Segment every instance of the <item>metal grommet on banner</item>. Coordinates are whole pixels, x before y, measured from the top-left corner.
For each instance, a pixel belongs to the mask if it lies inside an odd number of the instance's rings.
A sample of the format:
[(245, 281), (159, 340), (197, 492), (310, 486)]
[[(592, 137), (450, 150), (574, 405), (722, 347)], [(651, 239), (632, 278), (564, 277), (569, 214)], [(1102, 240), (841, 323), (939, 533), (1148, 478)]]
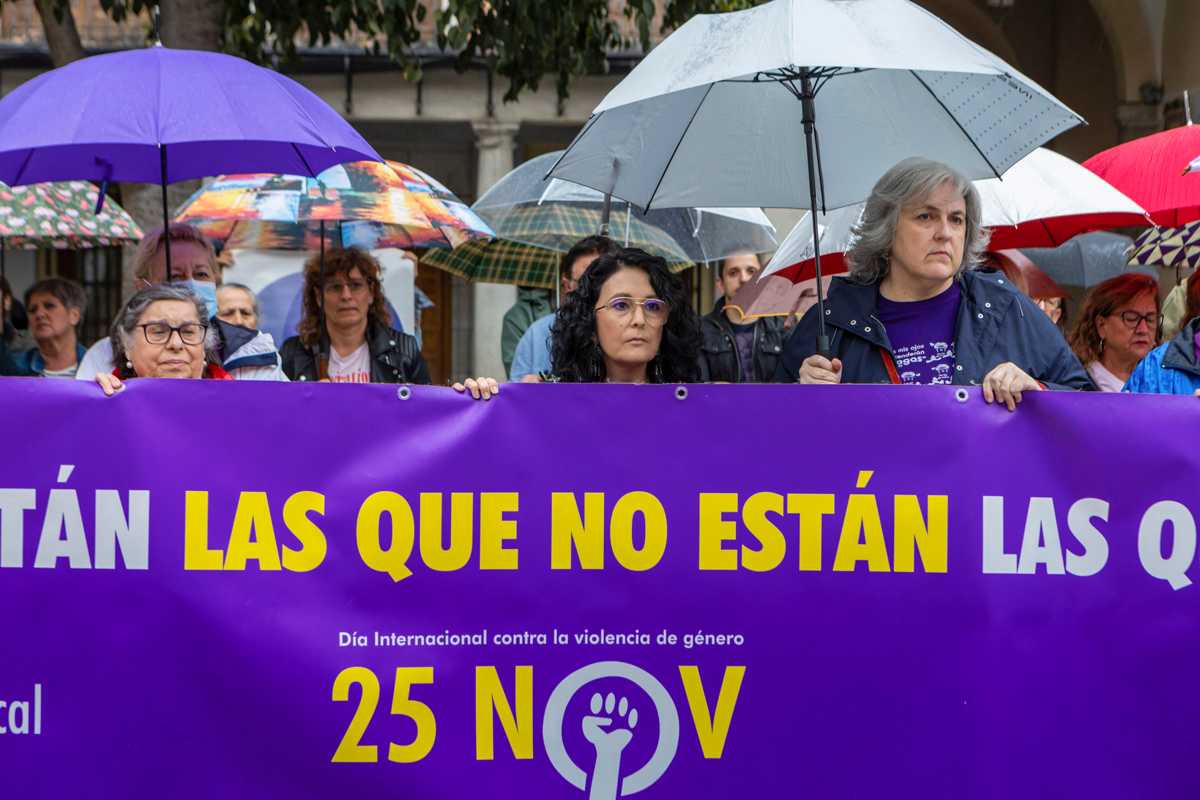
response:
[(688, 396), (688, 390), (686, 386), (678, 386), (675, 391), (675, 395), (676, 399), (681, 400), (686, 400)]
[(400, 386), (397, 391), (397, 395), (398, 399), (403, 400), (409, 400), (412, 394), (410, 387), (406, 386)]
[(965, 403), (969, 399), (969, 395), (968, 391), (964, 388), (961, 387), (956, 390), (955, 395), (957, 401), (961, 403)]

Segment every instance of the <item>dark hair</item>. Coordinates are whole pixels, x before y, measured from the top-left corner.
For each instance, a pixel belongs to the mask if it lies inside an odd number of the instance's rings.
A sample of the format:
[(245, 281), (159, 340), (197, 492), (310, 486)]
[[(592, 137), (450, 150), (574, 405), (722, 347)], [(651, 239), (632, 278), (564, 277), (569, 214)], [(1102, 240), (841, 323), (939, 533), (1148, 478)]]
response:
[(24, 305), (28, 308), (31, 299), (34, 294), (47, 294), (53, 296), (68, 309), (77, 309), (80, 313), (80, 325), (82, 324), (87, 305), (87, 295), (83, 288), (76, 282), (62, 278), (53, 277), (38, 281), (27, 290), (24, 296)]
[(560, 259), (560, 277), (569, 277), (574, 264), (579, 258), (592, 255), (602, 256), (614, 252), (617, 248), (615, 243), (608, 236), (595, 235), (584, 238), (575, 243)]
[[(381, 283), (381, 269), (377, 260), (368, 253), (356, 247), (341, 249), (331, 249), (324, 252), (324, 281), (340, 275), (348, 280), (351, 270), (358, 268), (374, 297), (368, 312), (369, 322), (389, 327), (391, 321)], [(317, 295), (323, 292), (321, 257), (319, 253), (309, 258), (304, 267), (303, 312), (298, 328), (299, 336), (303, 344), (311, 346), (317, 343), (323, 334), (319, 329), (321, 316)]]
[[(1154, 278), (1140, 273), (1124, 273), (1095, 285), (1087, 294), (1079, 317), (1070, 335), (1069, 343), (1075, 354), (1085, 366), (1099, 359), (1102, 345), (1095, 323), (1097, 318), (1107, 316), (1120, 306), (1144, 294), (1153, 295), (1156, 311), (1160, 311), (1158, 285)], [(1158, 327), (1156, 323), (1156, 341)]]
[(723, 271), (727, 260), (731, 258), (747, 255), (754, 257), (760, 269), (763, 267), (762, 256), (758, 253), (748, 250), (732, 253), (722, 258), (717, 262), (716, 271), (716, 277), (723, 280)]
[(1200, 268), (1189, 277), (1186, 283), (1186, 304), (1185, 317), (1181, 324), (1181, 327), (1188, 324), (1190, 321), (1200, 315)]
[(669, 303), (669, 315), (663, 329), (659, 352), (648, 366), (648, 380), (654, 383), (695, 381), (698, 377), (697, 359), (700, 343), (699, 320), (688, 302), (682, 280), (670, 272), (665, 260), (636, 248), (624, 248), (602, 255), (592, 263), (581, 278), (577, 290), (566, 297), (557, 314), (552, 330), (551, 360), (554, 374), (561, 382), (603, 382), (606, 377), (603, 355), (596, 334), (596, 308), (604, 283), (622, 268), (638, 269), (646, 273), (656, 295)]

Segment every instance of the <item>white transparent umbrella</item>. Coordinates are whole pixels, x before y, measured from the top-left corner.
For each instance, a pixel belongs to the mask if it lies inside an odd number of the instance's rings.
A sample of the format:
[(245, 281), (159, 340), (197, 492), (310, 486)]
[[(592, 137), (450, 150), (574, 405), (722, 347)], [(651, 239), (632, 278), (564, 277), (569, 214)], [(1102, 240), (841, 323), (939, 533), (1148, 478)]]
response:
[[(1152, 225), (1148, 213), (1132, 199), (1077, 162), (1044, 148), (1038, 148), (1015, 164), (1003, 177), (977, 180), (975, 185), (980, 194), (983, 225), (991, 229), (990, 250), (1038, 247), (1057, 247), (1078, 234), (1095, 230)], [(811, 222), (807, 212), (783, 241), (762, 274), (763, 278), (778, 273), (795, 272), (798, 278), (811, 277), (814, 251)], [(858, 203), (818, 215), (822, 256), (832, 256), (827, 273), (841, 272), (838, 257), (854, 243), (853, 228), (860, 219), (864, 204)]]
[[(674, 206), (765, 206), (829, 210), (864, 200), (881, 173), (906, 157), (922, 156), (949, 164), (973, 179), (1000, 175), (1033, 149), (1083, 120), (1044, 89), (922, 8), (905, 0), (776, 0), (746, 11), (695, 16), (659, 45), (605, 98), (550, 174), (626, 199), (645, 209)], [(820, 350), (828, 350), (822, 325)]]

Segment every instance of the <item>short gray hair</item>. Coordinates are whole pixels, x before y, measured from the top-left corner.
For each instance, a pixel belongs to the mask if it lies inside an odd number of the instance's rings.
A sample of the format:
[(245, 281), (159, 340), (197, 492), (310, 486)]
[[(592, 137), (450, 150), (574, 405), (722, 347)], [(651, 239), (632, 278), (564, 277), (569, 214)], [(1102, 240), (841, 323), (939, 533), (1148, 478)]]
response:
[(225, 289), (234, 289), (243, 291), (251, 298), (254, 313), (256, 317), (261, 316), (258, 299), (254, 291), (249, 287), (243, 284), (229, 282), (231, 283), (223, 283), (217, 287), (217, 291)]
[(860, 284), (873, 284), (883, 279), (889, 271), (889, 260), (901, 209), (906, 205), (925, 198), (942, 184), (950, 183), (964, 199), (966, 208), (966, 225), (963, 260), (959, 267), (959, 273), (981, 262), (991, 233), (982, 223), (981, 199), (973, 183), (952, 167), (932, 160), (914, 157), (901, 161), (890, 169), (878, 180), (866, 202), (863, 214), (853, 230), (855, 241), (846, 254), (850, 279)]
[[(183, 285), (173, 284), (154, 284), (135, 293), (125, 304), (113, 322), (110, 333), (114, 365), (120, 367), (127, 358), (131, 339), (146, 309), (156, 301), (177, 301), (191, 303), (195, 309), (198, 321), (207, 325), (207, 308), (204, 302)], [(220, 364), (217, 333), (214, 327), (208, 326), (204, 343), (205, 358), (208, 363)]]

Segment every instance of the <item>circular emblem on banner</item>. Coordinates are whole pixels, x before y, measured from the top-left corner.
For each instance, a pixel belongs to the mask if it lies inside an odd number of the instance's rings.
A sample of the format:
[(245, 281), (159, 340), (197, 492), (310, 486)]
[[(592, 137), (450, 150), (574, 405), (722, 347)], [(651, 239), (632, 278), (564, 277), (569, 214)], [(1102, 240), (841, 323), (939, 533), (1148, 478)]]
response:
[[(626, 662), (605, 661), (588, 664), (566, 676), (554, 689), (545, 707), (543, 722), (543, 743), (551, 764), (566, 781), (596, 800), (632, 795), (653, 785), (667, 770), (677, 751), (679, 735), (679, 718), (675, 704), (663, 684), (645, 670)], [(618, 691), (592, 691), (588, 700), (587, 713), (569, 714), (573, 699), (591, 683), (612, 678), (628, 680), (650, 700), (650, 708), (640, 707)], [(653, 735), (650, 729), (657, 727), (657, 738), (646, 764), (624, 777), (621, 768), (622, 756), (633, 741)], [(595, 751), (594, 763), (575, 763), (563, 735), (566, 725), (575, 726), (588, 746)], [(651, 710), (656, 718), (648, 726), (646, 716)]]

